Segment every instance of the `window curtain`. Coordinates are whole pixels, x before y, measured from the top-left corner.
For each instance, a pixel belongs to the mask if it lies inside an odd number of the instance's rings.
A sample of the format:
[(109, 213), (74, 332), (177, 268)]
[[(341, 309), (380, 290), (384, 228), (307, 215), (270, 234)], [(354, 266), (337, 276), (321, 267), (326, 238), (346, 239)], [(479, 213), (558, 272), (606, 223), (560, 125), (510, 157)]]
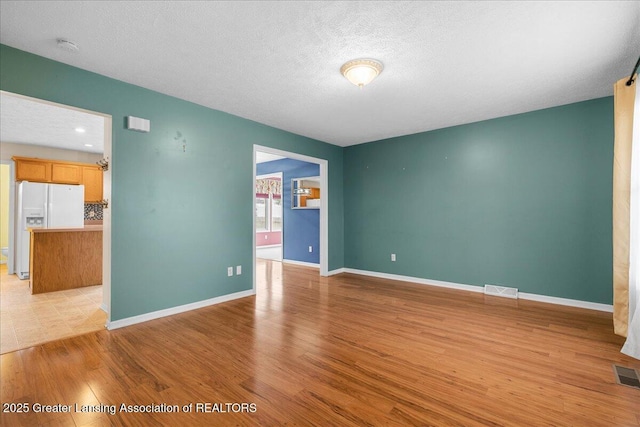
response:
[(281, 197), (282, 189), (282, 183), (280, 179), (272, 178), (266, 178), (264, 179), (256, 179), (256, 194), (268, 195), (271, 194), (276, 198)]
[(637, 91), (638, 84), (626, 85), (628, 78), (617, 81), (614, 87), (614, 106), (615, 128), (613, 191), (613, 256), (614, 330), (616, 334), (627, 337), (622, 352), (640, 360), (640, 196), (639, 192), (640, 180), (640, 97)]

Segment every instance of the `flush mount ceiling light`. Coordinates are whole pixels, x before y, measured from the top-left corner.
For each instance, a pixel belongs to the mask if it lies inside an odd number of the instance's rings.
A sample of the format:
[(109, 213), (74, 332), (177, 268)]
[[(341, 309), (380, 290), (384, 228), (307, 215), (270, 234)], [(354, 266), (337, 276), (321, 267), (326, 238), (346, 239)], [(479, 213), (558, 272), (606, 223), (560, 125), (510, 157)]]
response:
[(343, 75), (352, 83), (361, 88), (369, 83), (381, 73), (383, 69), (383, 65), (378, 61), (371, 59), (358, 59), (347, 62), (343, 65), (340, 70)]
[(80, 127), (76, 127), (75, 130), (78, 133), (84, 133), (87, 131), (84, 128)]
[(57, 40), (57, 46), (61, 49), (74, 53), (79, 51), (79, 47), (73, 42), (66, 39), (60, 38), (58, 39)]

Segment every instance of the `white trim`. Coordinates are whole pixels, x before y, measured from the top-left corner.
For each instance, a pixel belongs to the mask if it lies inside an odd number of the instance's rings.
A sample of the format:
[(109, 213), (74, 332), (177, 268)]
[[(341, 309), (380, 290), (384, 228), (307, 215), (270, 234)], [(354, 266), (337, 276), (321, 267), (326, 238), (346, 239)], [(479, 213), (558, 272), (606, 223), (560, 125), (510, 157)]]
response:
[(370, 271), (347, 268), (343, 268), (344, 272), (386, 279), (409, 282), (413, 283), (463, 290), (482, 293), (484, 292), (483, 287), (479, 286), (469, 285), (421, 278), (415, 277)]
[[(257, 232), (256, 227), (256, 221), (255, 217), (256, 207), (256, 199), (255, 195), (256, 183), (257, 170), (256, 155), (256, 149), (255, 144), (252, 151), (252, 178), (251, 185), (252, 205), (252, 265), (252, 290), (255, 294), (256, 290), (256, 262), (257, 256), (256, 235)], [(282, 237), (281, 240), (282, 243)]]
[(338, 269), (329, 271), (328, 274), (328, 276), (336, 275), (339, 274), (346, 273), (346, 269), (344, 268), (340, 268)]
[(283, 158), (288, 158), (305, 161), (305, 162), (319, 164), (320, 161), (327, 162), (326, 160), (292, 152), (273, 148), (256, 144), (254, 144), (254, 151), (259, 151), (267, 153), (279, 155), (285, 157)]
[(519, 294), (519, 298), (529, 300), (553, 304), (575, 307), (600, 311), (613, 313), (613, 309), (612, 305), (571, 299), (556, 297), (520, 292)]
[(237, 299), (255, 295), (255, 290), (251, 289), (248, 290), (209, 299), (170, 308), (148, 313), (119, 320), (107, 322), (107, 329), (112, 330), (152, 320), (177, 314), (209, 306), (226, 302)]
[(103, 299), (102, 303), (107, 314), (107, 326), (111, 320), (112, 303), (112, 285), (111, 280), (112, 258), (111, 254), (112, 242), (112, 217), (111, 213), (114, 207), (112, 194), (113, 148), (113, 137), (112, 133), (113, 123), (112, 115), (103, 115), (104, 119), (104, 143), (103, 156), (109, 162), (109, 166), (108, 170), (103, 172), (103, 198), (109, 202), (108, 208), (103, 209), (103, 234), (102, 281)]
[[(347, 268), (336, 270), (345, 273), (349, 273), (379, 278), (402, 281), (431, 286), (443, 287), (480, 293), (484, 293), (484, 287), (480, 286), (455, 283), (393, 274)], [(549, 296), (519, 292), (519, 298), (522, 299), (535, 301), (552, 304), (568, 306), (607, 312), (613, 312), (613, 305)]]
[(328, 169), (329, 165), (327, 160), (321, 160), (319, 163), (320, 167), (321, 193), (320, 204), (321, 202), (320, 213), (320, 223), (319, 227), (320, 241), (320, 276), (328, 277), (328, 251), (329, 241), (328, 234), (329, 228), (328, 224), (329, 212), (329, 190), (328, 179), (329, 173)]
[(103, 302), (100, 306), (99, 308), (106, 313), (108, 313), (108, 309), (106, 304)]
[(318, 263), (314, 263), (299, 261), (295, 260), (283, 259), (282, 261), (283, 263), (296, 265), (315, 268), (320, 268), (320, 266)]

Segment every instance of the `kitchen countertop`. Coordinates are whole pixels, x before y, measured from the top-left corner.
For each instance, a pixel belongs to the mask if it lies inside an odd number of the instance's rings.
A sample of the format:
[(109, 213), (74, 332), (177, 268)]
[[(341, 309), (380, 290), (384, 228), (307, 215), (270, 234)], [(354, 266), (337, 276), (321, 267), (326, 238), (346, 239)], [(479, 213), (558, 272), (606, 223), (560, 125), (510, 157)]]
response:
[(84, 227), (78, 228), (30, 228), (29, 231), (36, 233), (41, 233), (62, 232), (75, 232), (98, 231), (103, 231), (103, 225), (85, 225)]

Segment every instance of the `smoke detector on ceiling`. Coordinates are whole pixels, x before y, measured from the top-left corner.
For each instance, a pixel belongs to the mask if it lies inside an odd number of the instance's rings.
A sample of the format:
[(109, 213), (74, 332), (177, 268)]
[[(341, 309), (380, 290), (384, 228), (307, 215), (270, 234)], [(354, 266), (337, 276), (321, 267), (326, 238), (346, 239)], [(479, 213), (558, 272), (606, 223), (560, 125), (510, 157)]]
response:
[(79, 47), (73, 42), (66, 39), (59, 38), (58, 40), (57, 38), (57, 45), (59, 48), (69, 52), (75, 53), (79, 51)]

